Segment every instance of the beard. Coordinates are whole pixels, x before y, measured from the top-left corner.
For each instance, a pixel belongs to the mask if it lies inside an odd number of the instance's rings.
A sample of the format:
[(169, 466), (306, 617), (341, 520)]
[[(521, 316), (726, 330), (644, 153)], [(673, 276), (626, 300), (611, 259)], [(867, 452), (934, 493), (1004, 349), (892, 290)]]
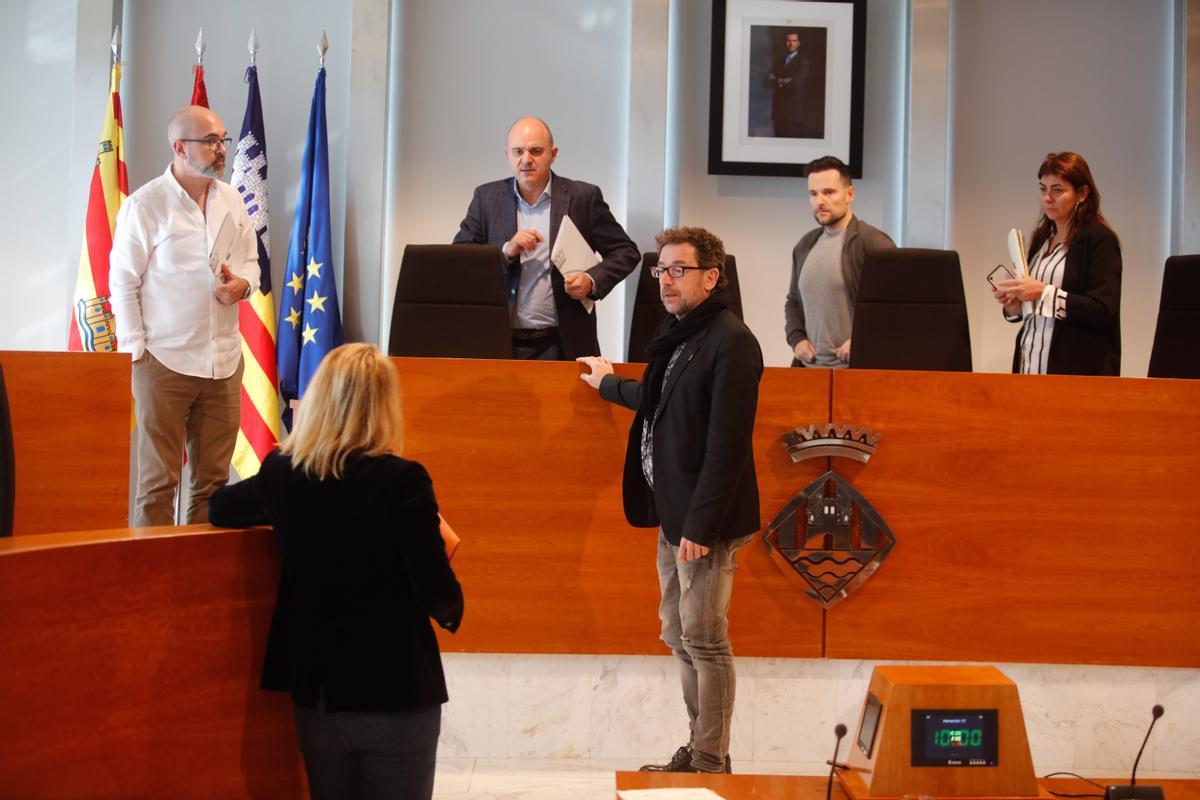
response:
[(842, 220), (845, 218), (847, 212), (843, 211), (842, 213), (838, 214), (831, 212), (828, 221), (822, 222), (818, 213), (814, 212), (813, 216), (815, 221), (817, 221), (819, 225), (826, 227), (838, 224)]
[(216, 179), (223, 176), (225, 164), (225, 159), (220, 157), (212, 159), (214, 160), (206, 165), (197, 161), (189, 160), (188, 163), (197, 173), (206, 177)]

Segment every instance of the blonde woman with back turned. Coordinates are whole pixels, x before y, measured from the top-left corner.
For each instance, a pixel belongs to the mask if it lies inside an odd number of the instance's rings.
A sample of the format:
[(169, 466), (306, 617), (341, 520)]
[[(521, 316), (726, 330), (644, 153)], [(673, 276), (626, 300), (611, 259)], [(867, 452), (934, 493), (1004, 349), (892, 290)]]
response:
[(428, 800), (432, 795), (442, 705), (448, 698), (437, 642), (429, 619), (453, 633), (461, 621), (464, 600), (439, 533), (438, 509), (429, 475), (419, 463), (401, 458), (402, 426), (398, 377), (390, 361), (375, 346), (349, 343), (330, 352), (309, 385), (292, 434), (265, 460), (258, 475), (221, 489), (211, 500), (210, 519), (218, 525), (272, 524), (282, 553), (282, 574), (262, 673), (262, 688), (291, 693), (296, 731), (313, 798), (406, 798)]

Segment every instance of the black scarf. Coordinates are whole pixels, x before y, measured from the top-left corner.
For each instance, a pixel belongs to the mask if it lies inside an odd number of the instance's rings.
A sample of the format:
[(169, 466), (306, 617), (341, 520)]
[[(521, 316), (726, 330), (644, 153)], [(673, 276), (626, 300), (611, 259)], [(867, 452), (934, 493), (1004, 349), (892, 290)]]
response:
[(672, 354), (678, 346), (709, 326), (720, 312), (726, 309), (726, 303), (711, 296), (680, 320), (670, 314), (656, 332), (655, 336), (646, 347), (648, 363), (643, 376), (637, 417), (641, 419), (653, 419), (661, 394), (664, 376)]

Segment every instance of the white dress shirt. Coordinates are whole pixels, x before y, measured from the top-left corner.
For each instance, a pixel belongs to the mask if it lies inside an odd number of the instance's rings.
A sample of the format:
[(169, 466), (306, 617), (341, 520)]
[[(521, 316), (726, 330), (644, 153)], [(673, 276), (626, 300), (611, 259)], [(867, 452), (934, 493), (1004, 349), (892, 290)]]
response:
[(541, 233), (542, 239), (532, 252), (521, 252), (521, 273), (515, 307), (512, 311), (513, 327), (525, 329), (541, 329), (558, 326), (558, 321), (551, 276), (552, 265), (550, 261), (551, 179), (533, 205), (526, 203), (514, 182), (513, 187), (517, 202), (517, 230), (532, 228)]
[(224, 305), (214, 295), (219, 281), (209, 267), (209, 254), (227, 213), (238, 228), (229, 269), (250, 284), (251, 293), (258, 289), (260, 277), (255, 230), (236, 189), (218, 180), (211, 181), (204, 212), (184, 189), (168, 167), (164, 174), (148, 182), (124, 201), (118, 213), (110, 259), (110, 292), (119, 348), (137, 361), (147, 350), (168, 369), (181, 374), (209, 378), (226, 378), (234, 373), (241, 355), (237, 304)]

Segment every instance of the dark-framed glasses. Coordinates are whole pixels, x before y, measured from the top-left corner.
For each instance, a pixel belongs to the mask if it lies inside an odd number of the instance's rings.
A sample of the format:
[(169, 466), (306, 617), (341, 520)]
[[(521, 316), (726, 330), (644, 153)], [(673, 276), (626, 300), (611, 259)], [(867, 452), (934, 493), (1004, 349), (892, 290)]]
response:
[(682, 278), (687, 270), (704, 270), (708, 268), (697, 266), (671, 265), (665, 265), (660, 263), (650, 268), (650, 273), (653, 278), (658, 279), (665, 273), (676, 279)]
[(215, 152), (221, 145), (227, 150), (231, 147), (233, 139), (230, 137), (219, 138), (215, 137), (208, 137), (206, 138), (182, 138), (177, 141), (198, 143), (206, 146)]

